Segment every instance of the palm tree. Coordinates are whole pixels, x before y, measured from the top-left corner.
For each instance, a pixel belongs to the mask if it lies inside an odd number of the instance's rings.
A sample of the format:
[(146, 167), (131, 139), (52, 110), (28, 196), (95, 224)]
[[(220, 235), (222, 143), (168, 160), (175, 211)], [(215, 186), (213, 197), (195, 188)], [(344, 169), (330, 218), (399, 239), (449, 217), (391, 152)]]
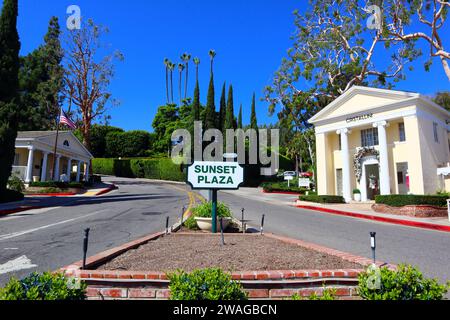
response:
[(169, 62), (168, 68), (170, 72), (170, 86), (171, 90), (170, 88), (171, 94), (171, 103), (173, 103), (173, 71), (175, 68), (175, 64), (171, 62)]
[(209, 52), (209, 54), (211, 61), (211, 74), (213, 74), (213, 65), (214, 59), (216, 55), (216, 54), (215, 50), (211, 49)]
[(179, 93), (180, 107), (182, 103), (182, 73), (185, 68), (185, 65), (181, 63), (178, 64), (179, 76)]
[(189, 72), (189, 62), (191, 58), (191, 55), (187, 53), (183, 53), (183, 55), (181, 57), (182, 61), (184, 61), (186, 68), (185, 88), (185, 93), (184, 97), (186, 100), (187, 96), (188, 78)]
[(194, 57), (196, 58), (193, 58), (193, 61), (196, 66), (196, 82), (198, 82), (198, 75), (200, 60), (198, 57)]
[(169, 64), (171, 63), (169, 59), (167, 58), (165, 58), (164, 61), (165, 68), (166, 82), (166, 91), (167, 103), (169, 103), (169, 89), (168, 78), (168, 74)]

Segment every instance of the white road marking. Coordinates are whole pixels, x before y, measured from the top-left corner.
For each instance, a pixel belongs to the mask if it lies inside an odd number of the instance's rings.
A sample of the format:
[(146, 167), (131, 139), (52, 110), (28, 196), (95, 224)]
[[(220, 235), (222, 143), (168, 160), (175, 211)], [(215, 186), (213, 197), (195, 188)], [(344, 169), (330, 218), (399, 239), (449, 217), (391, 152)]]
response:
[(17, 258), (13, 260), (11, 260), (5, 263), (0, 265), (0, 275), (12, 272), (37, 267), (37, 265), (32, 264), (30, 259), (24, 255), (22, 256)]
[(0, 241), (9, 239), (21, 236), (27, 234), (35, 232), (41, 230), (53, 227), (59, 225), (67, 223), (86, 218), (93, 215), (106, 211), (108, 210), (106, 209), (98, 211), (92, 213), (75, 218), (66, 220), (51, 224), (42, 226), (37, 228), (29, 229), (30, 230), (21, 231), (3, 235), (0, 235)]

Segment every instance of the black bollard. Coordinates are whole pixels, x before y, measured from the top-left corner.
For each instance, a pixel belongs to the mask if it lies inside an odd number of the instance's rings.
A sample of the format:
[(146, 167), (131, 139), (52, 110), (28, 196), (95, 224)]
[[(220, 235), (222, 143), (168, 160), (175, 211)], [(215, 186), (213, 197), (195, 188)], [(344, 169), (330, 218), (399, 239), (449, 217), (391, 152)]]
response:
[(223, 219), (221, 216), (220, 221), (221, 237), (221, 241), (222, 245), (225, 245), (224, 239), (223, 224)]
[(265, 214), (263, 214), (262, 217), (261, 221), (260, 234), (263, 235), (264, 223), (265, 218)]
[(371, 246), (373, 259), (373, 263), (376, 264), (376, 232), (370, 232), (371, 242)]
[(245, 235), (245, 228), (244, 213), (245, 209), (243, 208), (241, 209), (241, 213), (242, 221), (241, 219), (242, 229), (242, 230)]
[(84, 234), (83, 247), (83, 258), (82, 269), (85, 270), (86, 268), (86, 261), (88, 246), (89, 236), (90, 228), (88, 228), (84, 230), (85, 236)]
[(166, 236), (169, 232), (169, 218), (167, 215), (166, 220)]

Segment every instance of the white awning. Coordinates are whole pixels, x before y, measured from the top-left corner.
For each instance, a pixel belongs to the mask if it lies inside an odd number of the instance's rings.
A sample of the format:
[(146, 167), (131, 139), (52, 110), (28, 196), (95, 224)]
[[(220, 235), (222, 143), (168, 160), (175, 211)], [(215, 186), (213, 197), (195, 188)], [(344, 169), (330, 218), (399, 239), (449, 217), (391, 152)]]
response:
[(450, 166), (448, 167), (438, 168), (437, 170), (437, 174), (440, 175), (450, 175)]

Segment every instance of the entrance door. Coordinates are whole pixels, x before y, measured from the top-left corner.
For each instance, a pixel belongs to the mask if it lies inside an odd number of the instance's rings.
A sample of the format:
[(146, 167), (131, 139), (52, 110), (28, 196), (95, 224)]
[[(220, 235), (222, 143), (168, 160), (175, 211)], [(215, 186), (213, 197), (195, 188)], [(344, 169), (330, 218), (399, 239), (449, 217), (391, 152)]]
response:
[(343, 188), (342, 169), (336, 169), (336, 181), (337, 195), (339, 196), (343, 196)]
[(380, 194), (379, 185), (379, 165), (377, 164), (370, 164), (365, 166), (366, 179), (367, 195), (367, 199), (370, 200), (375, 200), (375, 196)]
[(408, 163), (407, 162), (403, 162), (401, 163), (397, 163), (397, 173), (398, 193), (401, 194), (408, 194), (410, 190), (409, 191), (409, 186), (407, 180), (408, 167)]

